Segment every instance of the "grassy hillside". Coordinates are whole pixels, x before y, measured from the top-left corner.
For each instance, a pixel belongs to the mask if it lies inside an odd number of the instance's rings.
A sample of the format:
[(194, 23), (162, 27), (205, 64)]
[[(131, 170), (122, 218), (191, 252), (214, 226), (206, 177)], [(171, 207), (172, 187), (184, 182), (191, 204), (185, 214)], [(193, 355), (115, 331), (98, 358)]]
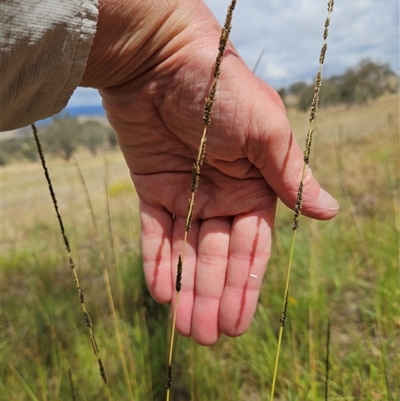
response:
[[(1, 266), (1, 347), (0, 400), (164, 400), (169, 308), (151, 301), (144, 283), (141, 265), (137, 200), (122, 157), (118, 152), (96, 157), (81, 152), (75, 161), (67, 163), (49, 157), (48, 164), (99, 346), (109, 381), (109, 388), (103, 385), (90, 343), (86, 326), (44, 177), (38, 164), (14, 164), (1, 168), (2, 211)], [(280, 362), (276, 400), (324, 400), (327, 330), (330, 321), (330, 351), (329, 400), (396, 400), (400, 397), (399, 368), (400, 312), (399, 273), (400, 214), (399, 207), (399, 96), (391, 95), (361, 107), (320, 110), (311, 162), (315, 177), (342, 203), (339, 216), (329, 223), (301, 219), (296, 245), (290, 292), (288, 317)], [(179, 338), (177, 345), (174, 400), (268, 400), (291, 234), (292, 213), (279, 204), (272, 258), (265, 278), (256, 316), (249, 332), (237, 339), (224, 338), (214, 347), (202, 348), (186, 338)], [(307, 114), (288, 110), (294, 133), (303, 143), (308, 127)]]

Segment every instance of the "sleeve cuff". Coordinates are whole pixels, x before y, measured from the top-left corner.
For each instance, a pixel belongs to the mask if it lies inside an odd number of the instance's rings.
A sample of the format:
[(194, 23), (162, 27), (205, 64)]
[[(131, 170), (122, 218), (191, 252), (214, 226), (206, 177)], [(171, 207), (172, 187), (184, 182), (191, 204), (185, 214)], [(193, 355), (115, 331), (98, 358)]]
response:
[(60, 112), (67, 104), (74, 91), (79, 84), (84, 73), (90, 49), (95, 35), (98, 15), (98, 0), (53, 0), (25, 1), (16, 0), (3, 3), (1, 13), (2, 32), (1, 34), (0, 65), (2, 73), (2, 82), (0, 126), (1, 131), (19, 128)]

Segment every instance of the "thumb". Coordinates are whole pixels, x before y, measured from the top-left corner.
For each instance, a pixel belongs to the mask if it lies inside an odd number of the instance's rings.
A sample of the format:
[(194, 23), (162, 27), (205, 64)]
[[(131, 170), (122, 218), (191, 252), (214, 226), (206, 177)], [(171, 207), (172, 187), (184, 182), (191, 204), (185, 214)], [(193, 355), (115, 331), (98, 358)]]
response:
[[(284, 204), (294, 210), (304, 167), (304, 154), (297, 142), (291, 130), (286, 114), (279, 101), (271, 102), (271, 88), (263, 93), (270, 98), (268, 114), (258, 109), (262, 106), (263, 102), (258, 102), (254, 106), (255, 116), (260, 120), (254, 126), (262, 127), (256, 135), (248, 141), (249, 158), (260, 171), (264, 178)], [(339, 204), (332, 196), (322, 189), (317, 181), (313, 176), (311, 169), (306, 167), (302, 193), (302, 214), (315, 219), (325, 220), (333, 218), (338, 212)]]

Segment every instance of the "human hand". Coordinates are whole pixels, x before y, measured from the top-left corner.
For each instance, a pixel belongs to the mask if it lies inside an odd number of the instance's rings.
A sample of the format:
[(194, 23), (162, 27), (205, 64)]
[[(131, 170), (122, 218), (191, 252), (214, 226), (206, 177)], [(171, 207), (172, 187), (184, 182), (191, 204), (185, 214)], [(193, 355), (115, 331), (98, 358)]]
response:
[[(184, 257), (182, 286), (177, 316), (177, 330), (184, 335), (190, 335), (200, 344), (209, 345), (215, 343), (222, 332), (230, 336), (240, 335), (248, 328), (256, 308), (260, 288), (270, 253), (277, 196), (290, 208), (294, 207), (303, 165), (303, 154), (292, 134), (282, 102), (274, 90), (254, 76), (230, 44), (222, 63), (215, 104), (208, 133), (206, 154), (195, 199), (195, 209)], [(203, 128), (202, 118), (205, 98), (210, 88), (220, 32), (220, 27), (202, 1), (184, 2), (153, 32), (150, 47), (148, 40), (137, 49), (137, 40), (118, 51), (112, 58), (115, 73), (97, 74), (97, 83), (90, 84), (90, 73), (86, 74), (85, 83), (99, 88), (109, 120), (115, 131), (140, 199), (140, 213), (142, 228), (142, 246), (145, 275), (149, 291), (158, 302), (174, 302), (177, 256), (183, 252), (184, 225), (190, 194), (192, 164), (196, 157)], [(308, 169), (303, 194), (302, 214), (316, 219), (330, 219), (336, 215), (338, 208), (336, 201), (323, 191)], [(140, 52), (140, 62), (129, 56)], [(88, 71), (96, 71), (90, 64)], [(160, 30), (168, 35), (157, 35)]]

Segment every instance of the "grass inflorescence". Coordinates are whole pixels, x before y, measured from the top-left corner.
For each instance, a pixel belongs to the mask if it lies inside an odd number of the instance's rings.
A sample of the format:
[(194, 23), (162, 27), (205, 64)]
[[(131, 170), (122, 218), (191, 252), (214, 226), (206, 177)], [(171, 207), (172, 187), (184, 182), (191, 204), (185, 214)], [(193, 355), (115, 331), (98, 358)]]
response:
[(325, 390), (324, 397), (325, 401), (328, 401), (329, 387), (329, 377), (330, 361), (329, 363), (330, 357), (330, 320), (328, 319), (327, 329), (326, 340), (326, 348), (325, 369)]
[(48, 169), (38, 134), (35, 124), (33, 124), (32, 129), (34, 137), (36, 143), (42, 166), (48, 185), (55, 212), (58, 220), (60, 229), (64, 244), (68, 254), (68, 261), (78, 293), (86, 325), (89, 331), (90, 339), (94, 354), (96, 356), (99, 367), (100, 374), (105, 384), (107, 384), (107, 378), (105, 369), (99, 353), (99, 348), (95, 337), (91, 318), (87, 310), (86, 305), (85, 295), (80, 283), (76, 269), (75, 263), (72, 257), (72, 252), (60, 212), (57, 200)]
[(279, 331), (277, 348), (271, 387), (270, 400), (272, 401), (274, 397), (277, 375), (282, 338), (287, 316), (289, 283), (291, 271), (297, 230), (299, 226), (299, 219), (301, 212), (303, 196), (304, 184), (306, 173), (310, 160), (311, 149), (314, 130), (314, 124), (318, 108), (321, 85), (322, 85), (322, 67), (324, 63), (327, 46), (328, 30), (330, 22), (330, 16), (333, 11), (334, 0), (328, 1), (328, 15), (325, 21), (325, 26), (323, 34), (323, 44), (320, 52), (319, 63), (319, 70), (316, 77), (311, 105), (309, 120), (310, 126), (306, 138), (306, 144), (304, 154), (303, 167), (301, 180), (299, 184), (297, 196), (294, 209), (292, 229), (293, 230), (292, 241), (290, 252), (284, 295), (284, 299), (282, 309), (280, 321), (281, 323)]
[(211, 116), (213, 109), (216, 94), (218, 79), (220, 75), (222, 59), (229, 39), (229, 36), (232, 26), (231, 24), (234, 10), (236, 5), (237, 0), (232, 0), (229, 6), (219, 40), (218, 51), (213, 71), (213, 80), (209, 94), (205, 101), (203, 120), (204, 126), (198, 149), (198, 153), (192, 169), (191, 196), (189, 200), (188, 209), (185, 221), (185, 229), (182, 253), (179, 255), (177, 264), (176, 291), (175, 304), (173, 312), (173, 317), (167, 369), (167, 377), (165, 386), (167, 390), (166, 400), (170, 399), (170, 392), (173, 385), (173, 367), (172, 362), (177, 312), (179, 301), (179, 295), (182, 286), (181, 283), (184, 265), (184, 259), (188, 233), (190, 233), (195, 203), (195, 196), (199, 183), (201, 168), (203, 164), (206, 151), (207, 133), (207, 129), (211, 122)]

